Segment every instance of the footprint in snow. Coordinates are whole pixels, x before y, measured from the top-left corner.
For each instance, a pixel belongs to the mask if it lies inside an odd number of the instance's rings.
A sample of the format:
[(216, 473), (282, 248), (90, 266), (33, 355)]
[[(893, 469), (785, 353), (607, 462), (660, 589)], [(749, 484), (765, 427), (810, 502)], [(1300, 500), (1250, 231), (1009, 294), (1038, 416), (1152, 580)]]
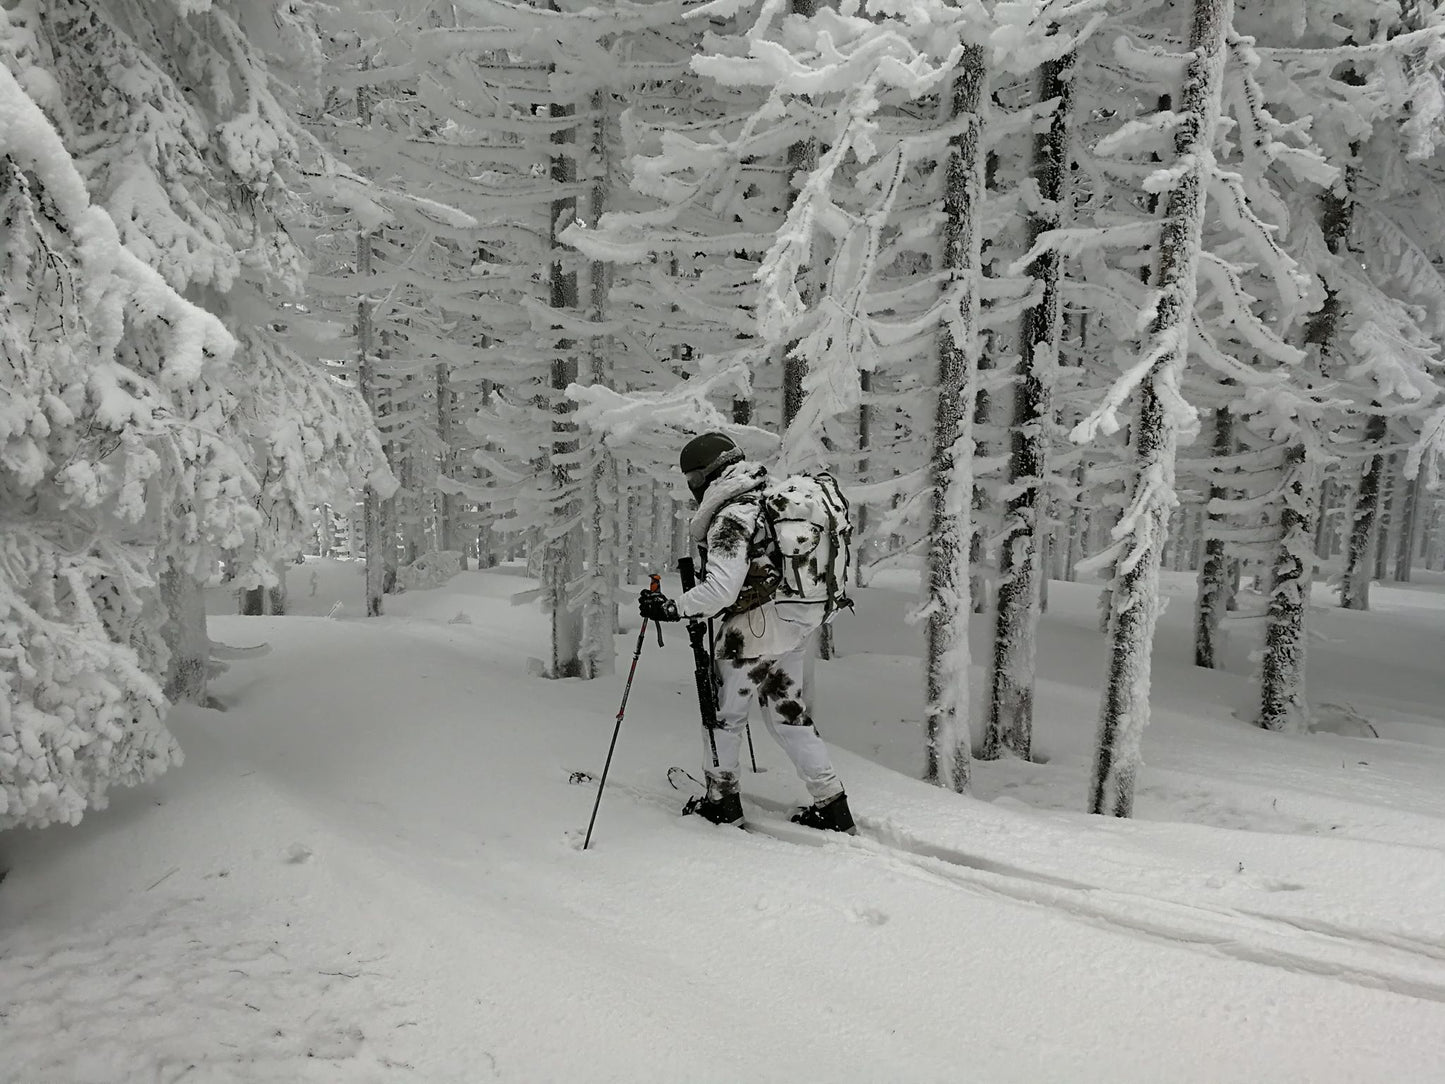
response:
[(880, 926), (888, 922), (890, 916), (878, 908), (868, 907), (848, 908), (845, 913), (853, 921), (873, 926)]

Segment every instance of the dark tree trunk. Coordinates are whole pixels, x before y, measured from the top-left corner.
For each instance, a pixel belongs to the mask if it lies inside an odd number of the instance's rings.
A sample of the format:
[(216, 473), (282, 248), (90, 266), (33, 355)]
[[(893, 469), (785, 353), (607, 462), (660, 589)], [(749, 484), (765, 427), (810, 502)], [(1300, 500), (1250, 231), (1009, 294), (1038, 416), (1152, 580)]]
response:
[[(1341, 587), (1341, 607), (1354, 610), (1368, 610), (1370, 578), (1373, 554), (1371, 548), (1378, 512), (1386, 458), (1379, 450), (1369, 453), (1357, 490), (1351, 515), (1345, 567)], [(1363, 443), (1367, 449), (1378, 449), (1383, 445), (1387, 431), (1387, 421), (1383, 415), (1370, 415), (1366, 425)]]
[[(1199, 569), (1195, 613), (1194, 659), (1196, 667), (1218, 668), (1218, 636), (1229, 592), (1229, 565), (1226, 542), (1219, 534), (1226, 521), (1225, 515), (1211, 507), (1212, 502), (1227, 500), (1231, 493), (1220, 485), (1217, 476), (1211, 481), (1204, 517), (1204, 536), (1203, 554)], [(1234, 451), (1233, 416), (1227, 407), (1219, 407), (1214, 414), (1213, 453), (1219, 457), (1229, 456)]]
[(1411, 581), (1413, 559), (1418, 545), (1419, 509), (1422, 485), (1421, 475), (1417, 475), (1402, 486), (1400, 522), (1395, 560), (1395, 580), (1402, 583)]
[(163, 637), (170, 652), (164, 684), (164, 694), (170, 701), (207, 704), (210, 650), (204, 594), (201, 584), (189, 573), (167, 558), (159, 579), (160, 595), (167, 611)]
[(1308, 608), (1313, 554), (1310, 505), (1313, 486), (1303, 444), (1295, 444), (1288, 450), (1285, 465), (1284, 499), (1281, 515), (1281, 537), (1276, 549), (1268, 606), (1264, 656), (1261, 668), (1261, 712), (1258, 724), (1266, 729), (1279, 731), (1303, 728), (1309, 712), (1304, 693), (1304, 673), (1306, 649), (1305, 620)]
[(1395, 511), (1398, 498), (1398, 458), (1392, 455), (1385, 458), (1381, 493), (1377, 513), (1377, 524), (1374, 541), (1375, 545), (1373, 578), (1382, 583), (1388, 578), (1390, 545), (1396, 523)]
[[(871, 413), (872, 371), (864, 370), (859, 373), (861, 399), (858, 415), (858, 479), (865, 484), (870, 480), (870, 460), (868, 454), (871, 444)], [(854, 509), (854, 587), (865, 587), (864, 560), (867, 545), (867, 535), (870, 525), (869, 506), (864, 502), (859, 502)]]
[[(1280, 731), (1302, 728), (1307, 722), (1308, 707), (1305, 695), (1306, 629), (1315, 547), (1311, 502), (1315, 488), (1304, 445), (1295, 443), (1286, 454), (1279, 540), (1272, 565), (1272, 582), (1268, 601), (1265, 649), (1260, 672), (1261, 704), (1259, 723), (1265, 729)], [(1321, 229), (1329, 251), (1336, 256), (1346, 253), (1353, 216), (1352, 174), (1348, 171), (1339, 187), (1324, 194), (1321, 201)], [(1305, 328), (1306, 343), (1318, 351), (1321, 372), (1331, 371), (1344, 307), (1337, 289), (1327, 286), (1326, 299)]]
[[(1060, 293), (1061, 256), (1051, 248), (1034, 261), (1029, 273), (1041, 287), (1040, 302), (1024, 315), (1011, 424), (1004, 531), (1000, 548), (990, 707), (982, 756), (995, 760), (1004, 748), (1025, 760), (1031, 756), (1036, 643), (1041, 600), (1045, 484), (1048, 467), (1048, 423), (1054, 410), (1045, 374), (1057, 364), (1062, 327)], [(1028, 247), (1059, 225), (1067, 194), (1073, 55), (1044, 63), (1038, 74), (1037, 101), (1055, 103), (1048, 130), (1034, 136), (1031, 171), (1040, 193), (1039, 209), (1028, 224)]]
[(929, 607), (925, 663), (926, 779), (961, 792), (967, 790), (971, 773), (968, 682), (969, 552), (972, 488), (971, 396), (975, 390), (979, 301), (977, 290), (981, 259), (979, 221), (983, 191), (980, 109), (985, 72), (984, 50), (967, 45), (954, 78), (946, 114), (949, 120), (972, 119), (950, 142), (943, 169), (944, 232), (941, 265), (947, 276), (944, 288), (958, 297), (956, 313), (964, 339), (956, 341), (951, 319), (945, 318), (938, 336), (938, 395), (929, 472), (930, 522), (926, 560), (926, 585)]
[[(570, 604), (569, 587), (582, 573), (583, 546), (577, 497), (570, 495), (575, 483), (571, 464), (579, 448), (573, 405), (564, 390), (578, 379), (576, 343), (565, 337), (555, 343), (550, 375), (552, 411), (551, 478), (554, 495), (551, 517), (556, 524), (574, 523), (547, 541), (544, 568), (545, 590), (551, 612), (551, 676), (557, 678), (582, 677), (583, 614)], [(577, 201), (571, 196), (553, 200), (550, 207), (549, 245), (553, 260), (549, 270), (549, 298), (552, 308), (577, 310), (579, 298), (577, 274), (564, 263), (556, 231), (576, 219)], [(550, 180), (559, 185), (572, 185), (577, 179), (576, 157), (563, 149), (550, 158)], [(575, 127), (557, 129), (550, 137), (552, 143), (562, 147), (575, 142)], [(554, 103), (550, 108), (552, 118), (573, 117), (573, 107)]]
[(1168, 342), (1142, 383), (1139, 417), (1132, 439), (1136, 469), (1133, 504), (1143, 502), (1126, 559), (1119, 560), (1110, 603), (1108, 676), (1101, 708), (1089, 798), (1090, 812), (1123, 817), (1132, 815), (1142, 732), (1149, 719), (1148, 680), (1152, 663), (1152, 642), (1159, 609), (1159, 567), (1173, 485), (1177, 440), (1176, 424), (1165, 405), (1165, 397), (1176, 395), (1186, 359), (1184, 330), (1192, 316), (1206, 197), (1204, 173), (1219, 114), (1224, 46), (1229, 7), (1227, 0), (1195, 0), (1179, 121), (1174, 139), (1178, 174), (1168, 196), (1161, 231), (1156, 285), (1161, 295), (1143, 348), (1154, 351)]

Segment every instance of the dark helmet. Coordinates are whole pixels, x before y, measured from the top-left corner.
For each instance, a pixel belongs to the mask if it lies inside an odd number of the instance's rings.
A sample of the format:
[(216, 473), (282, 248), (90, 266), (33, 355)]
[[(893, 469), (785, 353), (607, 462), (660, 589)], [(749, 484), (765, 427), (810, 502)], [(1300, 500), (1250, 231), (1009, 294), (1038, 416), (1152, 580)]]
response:
[(679, 459), (679, 468), (684, 475), (695, 498), (700, 498), (712, 480), (726, 467), (743, 459), (743, 453), (730, 437), (722, 433), (712, 432), (695, 437), (682, 449)]

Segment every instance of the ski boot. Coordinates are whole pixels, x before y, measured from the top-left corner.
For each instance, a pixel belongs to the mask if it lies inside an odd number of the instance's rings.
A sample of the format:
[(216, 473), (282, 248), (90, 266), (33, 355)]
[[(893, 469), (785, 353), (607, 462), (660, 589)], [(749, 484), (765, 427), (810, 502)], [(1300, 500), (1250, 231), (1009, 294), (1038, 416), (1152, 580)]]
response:
[(689, 798), (683, 808), (683, 815), (698, 815), (714, 824), (743, 826), (743, 812), (740, 796), (734, 792), (715, 800), (702, 795)]
[(821, 830), (840, 832), (856, 836), (857, 830), (845, 794), (841, 793), (825, 802), (814, 804), (798, 811), (789, 819), (794, 823)]

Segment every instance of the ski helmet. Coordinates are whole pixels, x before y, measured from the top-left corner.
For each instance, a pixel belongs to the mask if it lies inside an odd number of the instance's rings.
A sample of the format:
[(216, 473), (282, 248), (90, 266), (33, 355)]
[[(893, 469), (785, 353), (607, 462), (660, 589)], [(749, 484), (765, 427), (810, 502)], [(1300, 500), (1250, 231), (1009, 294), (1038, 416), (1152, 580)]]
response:
[(679, 459), (679, 468), (695, 498), (699, 498), (713, 479), (727, 466), (740, 461), (744, 458), (742, 451), (727, 434), (712, 432), (695, 437), (682, 449)]

